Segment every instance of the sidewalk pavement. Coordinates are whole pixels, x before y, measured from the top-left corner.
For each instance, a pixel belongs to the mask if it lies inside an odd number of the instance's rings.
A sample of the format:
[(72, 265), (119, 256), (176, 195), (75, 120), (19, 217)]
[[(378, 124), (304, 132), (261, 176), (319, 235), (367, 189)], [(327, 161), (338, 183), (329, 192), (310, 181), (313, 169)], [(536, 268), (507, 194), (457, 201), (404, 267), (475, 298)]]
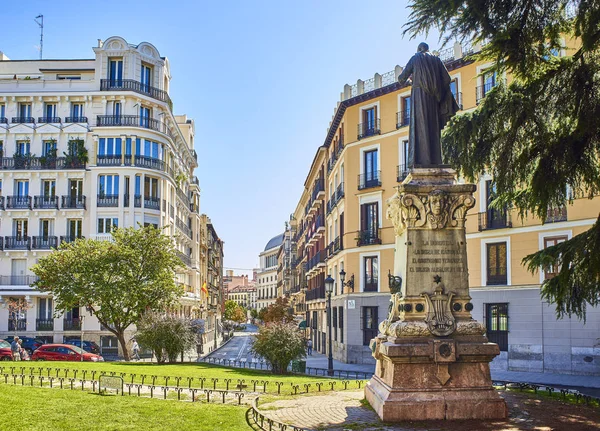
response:
[[(492, 379), (505, 381), (554, 385), (558, 386), (573, 387), (600, 388), (600, 376), (580, 375), (528, 372), (496, 370), (491, 370)], [(359, 371), (367, 373), (374, 373), (375, 369), (375, 364), (347, 364), (334, 359), (333, 364), (334, 370), (353, 371)], [(328, 359), (326, 355), (313, 351), (313, 355), (306, 355), (306, 367), (328, 369)]]

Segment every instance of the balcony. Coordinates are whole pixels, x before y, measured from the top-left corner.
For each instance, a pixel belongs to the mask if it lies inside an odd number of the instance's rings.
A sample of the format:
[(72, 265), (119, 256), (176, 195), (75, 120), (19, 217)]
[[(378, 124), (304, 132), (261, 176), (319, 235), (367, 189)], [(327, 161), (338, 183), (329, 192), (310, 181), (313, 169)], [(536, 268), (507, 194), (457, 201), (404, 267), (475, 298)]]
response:
[(58, 200), (58, 196), (46, 196), (40, 195), (34, 197), (34, 204), (33, 208), (38, 209), (58, 209), (59, 207)]
[(190, 227), (189, 227), (185, 224), (183, 222), (180, 218), (177, 217), (176, 220), (176, 227), (180, 230), (187, 236), (191, 239), (192, 237), (192, 233)]
[(151, 118), (133, 115), (122, 115), (118, 116), (110, 115), (98, 115), (96, 127), (139, 127), (154, 130), (162, 133), (167, 134), (167, 129), (165, 124), (161, 121)]
[(134, 207), (139, 208), (141, 208), (142, 195), (134, 195)]
[(84, 116), (80, 116), (78, 117), (66, 117), (65, 119), (65, 123), (88, 123), (88, 118)]
[(375, 120), (362, 123), (358, 124), (358, 131), (357, 135), (358, 140), (368, 137), (378, 135), (381, 133), (380, 126), (380, 119), (375, 119)]
[(38, 280), (38, 277), (34, 275), (2, 275), (0, 278), (0, 285), (7, 286), (29, 286)]
[(148, 96), (154, 99), (167, 103), (172, 112), (172, 102), (167, 92), (135, 80), (125, 79), (118, 79), (114, 80), (106, 79), (102, 79), (100, 89), (102, 91), (131, 91)]
[(52, 319), (36, 319), (36, 331), (53, 331), (54, 329), (54, 320)]
[(6, 196), (6, 209), (31, 209), (31, 196), (26, 196), (15, 195), (11, 196)]
[(321, 177), (321, 179), (316, 180), (314, 185), (313, 187), (312, 196), (311, 194), (312, 201), (315, 201), (318, 197), (320, 193), (324, 193), (324, 181)]
[(177, 255), (186, 266), (191, 267), (191, 257), (179, 251), (175, 251)]
[(5, 208), (5, 200), (4, 196), (0, 196), (0, 210), (4, 210)]
[(38, 123), (61, 123), (61, 118), (59, 117), (38, 117)]
[(505, 210), (503, 211), (493, 210), (489, 210), (485, 212), (478, 213), (478, 230), (480, 231), (498, 229), (507, 228), (511, 228), (512, 224), (509, 212)]
[(319, 287), (308, 290), (306, 292), (305, 300), (308, 301), (319, 299), (323, 299), (326, 297), (325, 294), (325, 287), (323, 286), (319, 286)]
[(156, 210), (160, 210), (160, 198), (156, 197), (144, 197), (144, 208)]
[(28, 123), (35, 123), (35, 119), (32, 117), (12, 117), (12, 122), (13, 124)]
[(53, 248), (58, 248), (58, 236), (32, 236), (32, 248), (39, 250), (49, 250)]
[(146, 168), (163, 171), (165, 170), (165, 166), (163, 161), (159, 159), (151, 157), (141, 156), (135, 156), (134, 162), (136, 167), (141, 167)]
[(554, 223), (558, 222), (567, 221), (567, 206), (561, 206), (559, 207), (554, 207), (548, 208), (545, 223)]
[(493, 89), (497, 84), (494, 80), (493, 82), (488, 82), (483, 85), (479, 86), (476, 87), (476, 104), (479, 105), (487, 93)]
[(8, 124), (8, 119), (5, 117), (0, 117), (0, 124)]
[(72, 196), (62, 195), (61, 208), (64, 209), (86, 209), (86, 196), (83, 195), (79, 196)]
[(453, 95), (457, 104), (459, 108), (459, 110), (463, 110), (462, 97), (462, 92), (457, 92), (459, 93), (453, 93)]
[(120, 166), (122, 163), (122, 156), (120, 155), (98, 155), (96, 159), (97, 161), (97, 166)]
[(78, 239), (85, 239), (85, 237), (81, 236), (72, 236), (68, 235), (66, 236), (60, 236), (60, 241), (61, 243), (65, 242), (66, 243), (70, 243), (74, 242)]
[(307, 268), (308, 270), (309, 271), (316, 267), (320, 264), (324, 264), (325, 262), (326, 254), (326, 250), (322, 250), (318, 252), (313, 256), (313, 257), (309, 259)]
[(401, 128), (402, 127), (408, 126), (410, 122), (410, 110), (405, 110), (397, 112), (397, 120), (396, 125), (397, 129)]
[(118, 207), (118, 195), (112, 195), (98, 194), (97, 197), (97, 207)]
[(34, 157), (30, 155), (23, 155), (11, 158), (7, 157), (2, 158), (1, 168), (4, 170), (44, 170), (81, 169), (85, 169), (85, 163), (79, 161), (75, 159), (64, 157), (49, 157), (45, 156), (41, 157)]
[(31, 237), (27, 236), (6, 236), (4, 239), (4, 250), (31, 250)]
[(189, 206), (190, 202), (189, 197), (179, 188), (177, 188), (176, 191), (177, 197), (187, 206)]
[(13, 319), (9, 318), (8, 323), (8, 331), (11, 332), (15, 332), (26, 331), (27, 323), (26, 319)]
[(331, 257), (335, 255), (340, 252), (343, 248), (342, 241), (340, 236), (337, 237), (328, 245), (327, 250), (328, 257)]
[(369, 172), (370, 173), (362, 174), (358, 175), (358, 190), (360, 190), (377, 187), (381, 186), (381, 171), (377, 171)]
[(69, 319), (65, 318), (63, 321), (63, 330), (66, 331), (80, 331), (81, 329), (81, 323), (80, 319), (77, 318), (73, 319)]
[(364, 246), (381, 244), (382, 243), (378, 227), (374, 229), (362, 230), (358, 232), (358, 237), (356, 238), (357, 242), (357, 246)]
[(397, 168), (397, 182), (401, 182), (405, 180), (409, 173), (409, 170), (406, 164), (402, 164), (404, 165), (398, 165)]

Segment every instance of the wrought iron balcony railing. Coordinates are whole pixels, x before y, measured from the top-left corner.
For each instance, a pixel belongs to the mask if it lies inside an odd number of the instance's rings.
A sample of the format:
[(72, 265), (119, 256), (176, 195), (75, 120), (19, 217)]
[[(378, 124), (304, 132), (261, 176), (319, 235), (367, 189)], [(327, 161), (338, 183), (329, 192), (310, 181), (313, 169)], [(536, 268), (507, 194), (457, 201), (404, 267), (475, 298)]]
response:
[(97, 127), (140, 127), (153, 130), (167, 134), (167, 129), (165, 124), (161, 121), (148, 117), (133, 115), (99, 115), (97, 118)]
[(0, 284), (5, 286), (9, 285), (20, 286), (28, 286), (37, 281), (38, 277), (34, 275), (0, 275)]
[(81, 329), (81, 320), (77, 318), (71, 319), (67, 319), (66, 317), (63, 321), (63, 330), (66, 331), (80, 331)]
[(80, 116), (78, 117), (66, 117), (65, 120), (66, 123), (88, 123), (88, 118), (84, 116)]
[(397, 116), (396, 127), (399, 128), (404, 127), (409, 125), (410, 121), (410, 110), (403, 110), (398, 112), (397, 111)]
[(59, 207), (58, 196), (54, 195), (55, 196), (46, 196), (43, 195), (39, 196), (34, 196), (34, 209), (58, 209)]
[(13, 124), (26, 123), (35, 123), (35, 121), (34, 117), (22, 117), (18, 116), (20, 117), (12, 117), (12, 122)]
[(6, 209), (31, 209), (31, 196), (12, 195), (14, 196), (6, 196)]
[(160, 210), (160, 198), (158, 197), (144, 197), (144, 208), (152, 209), (156, 210)]
[(488, 82), (483, 85), (479, 86), (476, 87), (476, 104), (479, 104), (488, 92), (490, 92), (497, 84), (495, 81), (493, 82)]
[(146, 95), (160, 101), (166, 102), (172, 111), (172, 102), (167, 92), (135, 80), (125, 79), (102, 79), (100, 90), (103, 91), (132, 91), (137, 93)]
[(63, 242), (68, 243), (74, 242), (78, 239), (85, 239), (85, 237), (81, 236), (72, 236), (69, 235), (65, 236), (60, 236), (60, 242), (63, 243)]
[(134, 195), (134, 207), (139, 208), (141, 208), (142, 196), (140, 195)]
[(358, 140), (368, 137), (380, 134), (381, 133), (380, 126), (380, 119), (375, 119), (375, 120), (362, 123), (358, 124), (358, 131), (357, 136)]
[(309, 301), (319, 299), (323, 299), (326, 297), (325, 294), (325, 289), (324, 285), (323, 285), (306, 291), (305, 301)]
[(8, 124), (8, 119), (5, 117), (0, 117), (0, 124)]
[(358, 175), (358, 189), (361, 190), (369, 188), (377, 187), (381, 186), (381, 171), (374, 171), (364, 174)]
[(27, 236), (5, 236), (4, 241), (4, 250), (31, 250), (31, 237)]
[(52, 319), (36, 319), (36, 330), (39, 331), (53, 331), (54, 329), (54, 320)]
[(117, 207), (118, 205), (118, 195), (114, 195), (98, 194), (97, 197), (97, 206), (100, 207)]
[(554, 223), (558, 222), (567, 221), (567, 206), (561, 206), (559, 207), (554, 207), (548, 208), (545, 223)]
[(64, 209), (86, 209), (86, 196), (84, 195), (78, 196), (74, 196), (62, 195), (61, 208)]
[(120, 155), (98, 155), (96, 159), (97, 161), (97, 166), (120, 166), (122, 163), (122, 156)]
[(35, 157), (28, 155), (21, 155), (23, 156), (11, 157), (3, 157), (1, 160), (1, 166), (3, 170), (40, 170), (49, 169), (53, 170), (70, 169), (85, 169), (85, 163), (73, 158), (61, 157), (49, 157), (45, 156), (39, 157)]
[(38, 117), (38, 123), (61, 123), (61, 118), (59, 117)]
[(363, 246), (370, 245), (381, 244), (380, 229), (377, 228), (375, 229), (362, 230), (358, 232), (358, 237), (356, 238), (357, 242), (357, 246)]
[(402, 182), (407, 177), (409, 172), (408, 168), (406, 164), (402, 164), (404, 165), (398, 165), (397, 168), (397, 182)]
[(26, 331), (27, 323), (26, 319), (10, 319), (9, 317), (8, 324), (8, 330), (9, 332), (14, 331)]
[(482, 212), (478, 213), (478, 227), (479, 231), (498, 229), (507, 228), (511, 228), (512, 224), (509, 211), (505, 210), (489, 210), (486, 212)]
[(58, 236), (32, 236), (32, 248), (40, 250), (49, 250), (53, 248), (58, 248)]

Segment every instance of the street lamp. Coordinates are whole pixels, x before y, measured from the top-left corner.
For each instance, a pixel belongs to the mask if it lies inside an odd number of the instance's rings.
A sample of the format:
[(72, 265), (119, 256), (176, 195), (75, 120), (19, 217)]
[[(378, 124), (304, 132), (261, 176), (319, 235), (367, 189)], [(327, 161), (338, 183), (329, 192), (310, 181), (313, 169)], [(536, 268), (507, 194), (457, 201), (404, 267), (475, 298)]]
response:
[(327, 310), (328, 332), (328, 343), (329, 347), (328, 356), (328, 370), (327, 372), (328, 376), (333, 376), (334, 372), (333, 368), (332, 343), (332, 334), (331, 330), (332, 326), (332, 317), (331, 296), (333, 289), (334, 284), (334, 280), (329, 274), (325, 281), (325, 287), (327, 295)]
[(345, 280), (346, 273), (343, 268), (339, 273), (340, 275), (340, 279), (341, 281), (342, 291), (344, 286), (348, 286), (354, 293), (354, 274), (352, 274), (350, 278), (346, 283)]

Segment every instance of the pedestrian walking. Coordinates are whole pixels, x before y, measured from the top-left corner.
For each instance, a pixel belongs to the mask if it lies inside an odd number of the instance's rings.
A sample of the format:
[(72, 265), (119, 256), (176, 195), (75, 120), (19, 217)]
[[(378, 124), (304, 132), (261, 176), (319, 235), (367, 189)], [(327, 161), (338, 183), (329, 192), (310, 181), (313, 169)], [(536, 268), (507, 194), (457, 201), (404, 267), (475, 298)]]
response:
[(11, 350), (13, 361), (19, 361), (21, 360), (20, 351), (20, 346), (19, 342), (20, 340), (18, 336), (15, 336), (11, 344)]
[(27, 351), (22, 347), (22, 339), (20, 339), (18, 340), (19, 348), (19, 353), (20, 359), (21, 361), (25, 361), (29, 360), (29, 355)]
[(312, 356), (313, 344), (311, 339), (308, 339), (307, 344), (307, 354)]
[(132, 359), (134, 358), (139, 361), (140, 360), (139, 351), (140, 348), (138, 343), (134, 338), (133, 342), (132, 351), (133, 352)]

